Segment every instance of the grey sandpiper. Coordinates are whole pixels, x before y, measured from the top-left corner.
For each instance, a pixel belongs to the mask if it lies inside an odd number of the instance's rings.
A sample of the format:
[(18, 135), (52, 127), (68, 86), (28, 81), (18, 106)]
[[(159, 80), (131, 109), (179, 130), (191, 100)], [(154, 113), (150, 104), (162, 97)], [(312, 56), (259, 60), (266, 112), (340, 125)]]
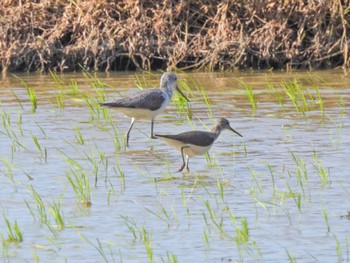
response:
[[(224, 118), (219, 118), (215, 125), (210, 132), (202, 131), (191, 131), (185, 132), (175, 135), (167, 135), (155, 134), (156, 138), (157, 137), (171, 147), (172, 147), (181, 152), (182, 158), (183, 163), (178, 172), (182, 171), (186, 164), (186, 170), (189, 171), (189, 158), (197, 155), (201, 155), (209, 151), (211, 147), (215, 141), (219, 136), (222, 130), (227, 129), (232, 131), (241, 137), (243, 136), (233, 129), (230, 125), (229, 121)], [(185, 160), (184, 155), (188, 156), (187, 157), (187, 166)]]

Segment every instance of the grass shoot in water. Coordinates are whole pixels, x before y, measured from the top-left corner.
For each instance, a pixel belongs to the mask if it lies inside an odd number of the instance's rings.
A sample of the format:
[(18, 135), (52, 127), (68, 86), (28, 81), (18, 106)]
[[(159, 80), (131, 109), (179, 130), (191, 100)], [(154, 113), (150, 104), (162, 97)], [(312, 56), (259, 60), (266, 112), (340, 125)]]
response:
[(244, 85), (242, 81), (241, 84), (242, 87), (243, 85), (243, 89), (244, 88), (249, 101), (252, 107), (252, 111), (254, 112), (257, 108), (257, 104), (255, 100), (254, 94), (252, 86), (245, 84)]
[(27, 201), (25, 201), (26, 205), (29, 210), (30, 213), (35, 221), (37, 220), (41, 222), (43, 224), (47, 224), (49, 221), (49, 219), (46, 207), (41, 197), (36, 191), (32, 185), (31, 185), (29, 189), (29, 190), (31, 193), (36, 205), (36, 206), (35, 210)]
[(323, 216), (325, 220), (327, 227), (327, 232), (330, 232), (330, 227), (328, 219), (328, 217), (326, 209), (323, 209)]
[(6, 242), (14, 242), (19, 243), (23, 241), (23, 236), (18, 224), (16, 220), (15, 220), (14, 224), (11, 224), (10, 220), (8, 219), (4, 213), (3, 212), (3, 216), (8, 232), (8, 236), (6, 240)]
[(314, 153), (314, 163), (313, 165), (317, 172), (320, 178), (322, 183), (322, 187), (326, 187), (327, 186), (331, 183), (329, 170), (327, 171), (323, 164), (318, 158), (318, 155), (315, 150)]
[(66, 176), (76, 195), (78, 202), (88, 207), (92, 205), (91, 200), (91, 194), (90, 181), (88, 177), (85, 173), (85, 172), (80, 169), (78, 169), (70, 168), (70, 172), (66, 172)]
[(54, 221), (55, 221), (57, 226), (61, 229), (65, 228), (65, 223), (62, 209), (61, 208), (61, 197), (58, 202), (57, 202), (53, 200), (50, 206), (50, 208), (49, 210), (51, 214), (53, 217)]
[(36, 93), (34, 89), (27, 87), (26, 88), (27, 93), (30, 103), (31, 101), (32, 107), (32, 112), (35, 112), (37, 108), (37, 102)]
[(173, 263), (178, 263), (179, 261), (177, 256), (171, 253), (167, 252), (167, 256), (166, 259), (161, 258), (162, 262)]
[(144, 226), (143, 228), (142, 226), (140, 233), (141, 234), (141, 238), (143, 241), (145, 246), (149, 261), (150, 262), (152, 263), (153, 262), (153, 258), (152, 241), (152, 234), (149, 234)]
[(14, 77), (18, 79), (25, 89), (27, 93), (29, 101), (31, 102), (32, 108), (32, 112), (35, 112), (37, 108), (37, 100), (36, 93), (34, 89), (29, 87), (26, 82), (17, 76), (15, 75), (13, 75)]
[(250, 237), (249, 232), (248, 224), (246, 218), (242, 218), (241, 221), (241, 227), (238, 226), (237, 220), (233, 213), (230, 209), (226, 208), (224, 210), (228, 215), (235, 228), (236, 232), (236, 235), (235, 240), (238, 246), (239, 245), (243, 245), (248, 243)]
[(93, 150), (91, 148), (90, 155), (88, 155), (88, 154), (84, 152), (84, 154), (88, 161), (89, 161), (93, 168), (93, 172), (95, 176), (95, 187), (97, 186), (98, 176), (99, 166), (95, 157), (95, 154)]
[(15, 183), (14, 176), (14, 172), (13, 170), (15, 166), (14, 165), (14, 164), (5, 158), (4, 157), (0, 157), (0, 161), (4, 163), (6, 166), (6, 170), (5, 172), (1, 171), (1, 173), (5, 175), (11, 182), (12, 183), (15, 185), (16, 181)]
[(114, 173), (118, 176), (116, 177), (120, 177), (121, 181), (121, 189), (124, 190), (125, 190), (125, 175), (121, 168), (119, 157), (118, 155), (115, 155), (116, 165), (113, 169)]
[[(77, 232), (79, 237), (86, 242), (96, 249), (102, 257), (104, 261), (104, 262), (108, 263), (109, 261), (101, 243), (99, 239), (100, 238), (96, 238), (97, 242), (97, 245), (96, 245), (90, 240), (82, 234), (79, 232)], [(76, 229), (75, 229), (76, 231), (78, 230)], [(114, 258), (113, 261), (114, 263)]]
[(74, 136), (78, 144), (83, 145), (85, 144), (85, 141), (82, 135), (81, 130), (79, 126), (75, 126), (75, 134)]

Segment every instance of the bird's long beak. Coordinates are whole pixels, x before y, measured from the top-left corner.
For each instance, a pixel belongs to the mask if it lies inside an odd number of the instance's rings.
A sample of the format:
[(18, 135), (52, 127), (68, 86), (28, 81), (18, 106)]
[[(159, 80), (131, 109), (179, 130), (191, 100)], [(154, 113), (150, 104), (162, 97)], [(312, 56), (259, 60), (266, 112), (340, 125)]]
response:
[(243, 136), (231, 127), (229, 125), (229, 129), (241, 137), (243, 137)]
[(189, 100), (178, 87), (176, 84), (176, 87), (175, 87), (177, 91), (181, 94), (181, 96), (187, 100), (189, 103), (190, 101)]

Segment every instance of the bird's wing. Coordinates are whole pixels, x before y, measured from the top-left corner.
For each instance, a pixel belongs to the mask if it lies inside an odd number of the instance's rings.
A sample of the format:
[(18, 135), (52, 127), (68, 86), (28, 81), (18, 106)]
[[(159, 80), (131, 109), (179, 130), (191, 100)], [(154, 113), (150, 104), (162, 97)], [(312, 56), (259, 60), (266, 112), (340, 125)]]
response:
[(102, 103), (101, 106), (108, 107), (123, 107), (128, 108), (145, 109), (149, 109), (152, 111), (156, 110), (160, 108), (165, 99), (163, 91), (159, 89), (147, 89), (134, 95), (122, 98), (117, 100), (113, 102)]
[(191, 144), (199, 146), (208, 146), (212, 144), (215, 140), (215, 138), (213, 134), (209, 132), (199, 131), (188, 131), (190, 132), (186, 132), (175, 135), (163, 135), (155, 134), (155, 136), (162, 138), (162, 137), (166, 138), (180, 141), (186, 144)]

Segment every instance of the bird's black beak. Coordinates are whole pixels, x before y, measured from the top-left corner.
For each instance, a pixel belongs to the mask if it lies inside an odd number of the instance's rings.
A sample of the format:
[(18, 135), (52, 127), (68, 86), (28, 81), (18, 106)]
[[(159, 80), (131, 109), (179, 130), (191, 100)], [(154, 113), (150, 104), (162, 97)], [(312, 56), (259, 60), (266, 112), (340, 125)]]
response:
[(191, 102), (189, 100), (183, 93), (179, 88), (177, 85), (176, 87), (175, 87), (177, 91), (181, 94), (181, 96), (187, 100), (187, 102)]
[(241, 137), (243, 137), (243, 136), (231, 127), (229, 125), (229, 129)]

